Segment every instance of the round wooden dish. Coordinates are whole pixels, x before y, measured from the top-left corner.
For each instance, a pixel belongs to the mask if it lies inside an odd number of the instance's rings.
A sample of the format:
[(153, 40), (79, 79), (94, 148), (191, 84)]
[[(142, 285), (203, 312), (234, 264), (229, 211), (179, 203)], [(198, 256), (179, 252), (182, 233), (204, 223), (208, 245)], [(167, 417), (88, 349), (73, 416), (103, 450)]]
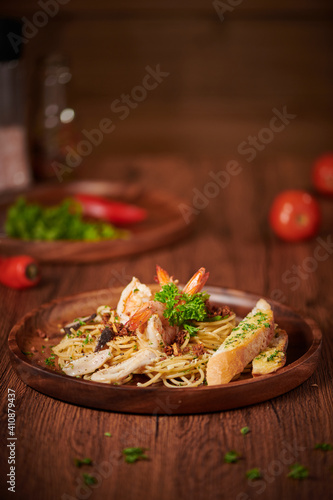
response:
[(56, 204), (76, 193), (86, 193), (108, 197), (137, 205), (146, 209), (148, 213), (147, 219), (141, 223), (129, 227), (130, 234), (128, 239), (106, 240), (96, 242), (82, 241), (26, 241), (19, 239), (7, 237), (3, 229), (0, 238), (0, 245), (3, 253), (9, 255), (21, 253), (30, 255), (42, 261), (53, 262), (66, 262), (83, 263), (117, 258), (135, 254), (170, 244), (187, 235), (191, 229), (193, 220), (186, 222), (178, 207), (184, 201), (176, 198), (165, 192), (145, 190), (142, 186), (128, 185), (103, 181), (79, 181), (61, 185), (47, 184), (41, 185), (21, 193), (4, 196), (0, 204), (0, 228), (4, 225), (7, 209), (15, 200), (20, 195), (24, 196), (28, 201), (48, 205)]
[[(143, 388), (134, 385), (114, 386), (73, 378), (46, 366), (45, 359), (51, 355), (50, 347), (60, 341), (63, 335), (59, 331), (59, 325), (72, 321), (74, 318), (92, 313), (100, 304), (108, 304), (114, 307), (119, 299), (121, 289), (117, 288), (85, 293), (55, 300), (27, 314), (11, 331), (8, 342), (12, 364), (20, 378), (28, 385), (42, 393), (67, 402), (99, 409), (130, 413), (174, 415), (173, 414), (203, 413), (236, 408), (261, 402), (283, 394), (295, 388), (309, 378), (317, 366), (320, 353), (322, 334), (312, 319), (305, 319), (288, 307), (273, 301), (269, 301), (273, 306), (276, 322), (289, 333), (289, 341), (286, 366), (274, 374), (253, 378), (250, 374), (242, 377), (236, 381), (220, 386), (204, 386), (196, 388), (166, 388), (162, 384)], [(211, 295), (211, 300), (217, 304), (228, 304), (240, 317), (244, 317), (253, 307), (260, 296), (235, 290), (216, 287), (205, 288)], [(50, 341), (45, 341), (38, 334), (38, 329), (46, 333)], [(38, 353), (29, 354), (33, 346)]]

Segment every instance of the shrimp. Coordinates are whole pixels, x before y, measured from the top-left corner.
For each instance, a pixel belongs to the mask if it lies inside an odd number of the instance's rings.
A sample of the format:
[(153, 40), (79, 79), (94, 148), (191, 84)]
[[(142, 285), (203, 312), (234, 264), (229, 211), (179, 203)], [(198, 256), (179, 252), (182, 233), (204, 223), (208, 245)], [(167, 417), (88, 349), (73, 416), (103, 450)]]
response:
[(178, 280), (174, 280), (172, 276), (171, 278), (168, 273), (158, 265), (156, 265), (156, 277), (155, 279), (159, 284), (164, 285), (170, 283), (178, 283)]
[(117, 314), (124, 323), (129, 320), (132, 315), (136, 311), (142, 306), (151, 300), (152, 294), (150, 288), (140, 282), (137, 278), (133, 277), (131, 281), (125, 288), (122, 292), (120, 299), (117, 306)]
[(147, 323), (146, 332), (146, 336), (150, 347), (154, 349), (161, 350), (164, 346), (163, 335), (164, 337), (165, 333), (163, 326), (158, 314), (154, 313), (150, 318)]
[[(187, 293), (192, 295), (201, 291), (203, 287), (207, 281), (209, 277), (209, 272), (206, 273), (206, 269), (202, 267), (192, 276), (183, 289), (183, 293)], [(171, 278), (168, 273), (158, 265), (156, 265), (156, 274), (157, 274), (156, 278), (158, 282), (162, 285), (168, 284), (169, 283), (173, 283), (178, 284), (178, 280), (174, 280), (172, 275)]]
[(202, 267), (196, 272), (183, 288), (183, 293), (186, 293), (192, 295), (201, 291), (207, 281), (209, 277), (209, 272), (206, 273), (206, 269)]
[[(168, 321), (164, 316), (165, 305), (157, 301), (147, 301), (130, 317), (125, 326), (134, 331), (141, 328), (149, 322), (153, 315), (157, 315), (162, 325), (162, 333), (155, 323), (148, 331), (148, 324), (146, 330), (146, 335), (150, 340), (155, 331), (156, 341), (160, 346), (159, 336), (161, 334), (164, 344), (169, 345), (172, 343), (179, 331), (179, 327), (170, 325)], [(185, 285), (183, 292), (192, 295), (201, 291), (209, 276), (209, 273), (206, 273), (205, 268), (200, 268)], [(156, 266), (157, 278), (162, 285), (171, 282), (172, 278), (169, 277), (168, 273), (158, 266)]]
[[(163, 314), (165, 309), (165, 305), (156, 301), (149, 301), (137, 310), (126, 323), (125, 326), (132, 331), (138, 330), (141, 335), (144, 328), (145, 337), (151, 339), (155, 331), (155, 336), (161, 335), (164, 343), (168, 344), (172, 342), (178, 332), (179, 328), (175, 326), (171, 326)], [(154, 321), (149, 325), (150, 320), (155, 316), (158, 316), (162, 328)], [(147, 333), (148, 325), (151, 327), (149, 329)], [(158, 338), (158, 343), (160, 342)]]
[[(124, 322), (128, 321), (132, 314), (151, 299), (152, 295), (150, 288), (140, 282), (137, 278), (133, 277), (132, 280), (125, 288), (122, 292), (120, 299), (117, 306), (117, 313), (121, 320)], [(162, 285), (169, 283), (175, 282), (164, 269), (157, 265), (156, 267), (157, 281)]]

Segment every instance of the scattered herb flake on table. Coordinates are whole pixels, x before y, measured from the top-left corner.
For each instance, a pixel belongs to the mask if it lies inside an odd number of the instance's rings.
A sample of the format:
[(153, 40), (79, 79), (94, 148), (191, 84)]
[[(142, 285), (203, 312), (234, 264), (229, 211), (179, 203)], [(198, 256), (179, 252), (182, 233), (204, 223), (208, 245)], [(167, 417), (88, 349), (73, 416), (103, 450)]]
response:
[(45, 363), (49, 366), (55, 366), (55, 360), (54, 362), (55, 356), (54, 354), (52, 355), (48, 358), (45, 359)]
[(237, 463), (238, 461), (241, 457), (241, 455), (237, 452), (234, 450), (230, 450), (232, 451), (227, 452), (224, 457), (224, 461), (227, 463)]
[(327, 443), (318, 443), (315, 445), (315, 449), (319, 449), (323, 451), (329, 451), (333, 450), (333, 446), (331, 444)]
[(242, 428), (241, 429), (240, 431), (242, 435), (245, 435), (249, 433), (250, 431), (249, 427), (247, 426), (246, 426)]
[(307, 468), (298, 463), (295, 463), (289, 467), (290, 471), (287, 476), (288, 477), (295, 479), (303, 479), (308, 477), (309, 476), (309, 472)]
[(85, 458), (81, 459), (75, 458), (74, 461), (75, 466), (77, 467), (81, 467), (83, 465), (91, 465), (92, 463), (92, 459), (90, 458)]
[(253, 468), (246, 472), (246, 477), (250, 480), (256, 480), (261, 478), (262, 476), (259, 468)]
[(125, 462), (130, 463), (134, 463), (139, 460), (148, 460), (148, 456), (144, 453), (147, 449), (139, 447), (134, 447), (130, 448), (127, 448), (123, 449), (123, 453), (125, 461)]
[(97, 483), (97, 478), (92, 475), (87, 473), (83, 473), (83, 479), (85, 484), (89, 486)]
[(106, 432), (105, 431), (104, 436), (109, 437), (111, 437), (111, 433), (110, 432)]

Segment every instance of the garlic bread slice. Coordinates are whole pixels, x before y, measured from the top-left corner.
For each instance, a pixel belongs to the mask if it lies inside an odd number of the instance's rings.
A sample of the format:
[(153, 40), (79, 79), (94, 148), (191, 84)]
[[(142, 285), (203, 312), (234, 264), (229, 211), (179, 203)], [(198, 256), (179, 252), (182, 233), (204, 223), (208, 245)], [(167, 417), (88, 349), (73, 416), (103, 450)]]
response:
[(207, 381), (208, 385), (215, 385), (224, 384), (230, 382), (232, 378), (243, 371), (247, 364), (263, 350), (268, 346), (274, 335), (274, 318), (272, 308), (264, 299), (260, 299), (252, 310), (233, 330), (216, 352), (212, 356), (209, 360), (207, 366)]
[(286, 362), (286, 352), (288, 344), (288, 337), (287, 333), (283, 330), (276, 326), (275, 330), (275, 334), (272, 340), (266, 349), (262, 351), (259, 355), (254, 358), (252, 364), (252, 375), (254, 376), (263, 375), (275, 372), (284, 366)]

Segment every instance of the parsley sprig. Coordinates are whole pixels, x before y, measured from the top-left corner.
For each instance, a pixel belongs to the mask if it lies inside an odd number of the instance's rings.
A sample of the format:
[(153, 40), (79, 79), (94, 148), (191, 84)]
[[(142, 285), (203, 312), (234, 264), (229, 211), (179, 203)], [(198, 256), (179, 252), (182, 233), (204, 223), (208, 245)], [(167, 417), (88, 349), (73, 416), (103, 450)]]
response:
[(125, 232), (117, 229), (111, 224), (98, 221), (92, 222), (83, 219), (81, 206), (70, 199), (66, 199), (56, 206), (43, 206), (33, 203), (28, 203), (25, 198), (20, 197), (8, 210), (5, 225), (5, 230), (8, 236), (25, 240), (44, 240), (48, 241), (61, 240), (80, 240), (97, 241), (107, 239), (123, 238), (126, 234)]
[(96, 477), (92, 475), (87, 473), (83, 473), (83, 480), (85, 484), (89, 486), (97, 483), (98, 482)]
[(297, 462), (289, 467), (290, 471), (287, 476), (288, 477), (295, 479), (303, 479), (308, 477), (309, 475), (309, 470), (305, 467)]
[(231, 450), (226, 453), (224, 457), (224, 462), (227, 463), (236, 463), (240, 460), (241, 456), (239, 453), (234, 450)]
[(206, 302), (210, 296), (204, 293), (188, 294), (180, 291), (175, 283), (169, 283), (164, 285), (163, 285), (161, 290), (155, 294), (154, 300), (162, 303), (166, 305), (164, 313), (164, 317), (168, 319), (169, 323), (173, 326), (180, 326), (185, 330), (189, 332), (191, 336), (195, 335), (198, 329), (193, 323), (193, 321), (204, 321), (207, 315)]
[(318, 443), (315, 445), (315, 449), (318, 449), (324, 451), (329, 451), (333, 450), (333, 446), (331, 444), (327, 443)]
[(145, 448), (137, 447), (130, 447), (132, 448), (127, 448), (123, 449), (123, 453), (125, 461), (125, 462), (130, 463), (134, 463), (139, 460), (148, 460), (148, 456), (145, 453), (146, 449)]
[(261, 478), (262, 476), (261, 472), (259, 468), (255, 468), (248, 470), (246, 473), (246, 477), (251, 481), (253, 481)]
[(84, 465), (91, 465), (92, 463), (92, 459), (90, 458), (85, 458), (81, 459), (75, 458), (74, 461), (74, 463), (76, 467), (80, 467)]

